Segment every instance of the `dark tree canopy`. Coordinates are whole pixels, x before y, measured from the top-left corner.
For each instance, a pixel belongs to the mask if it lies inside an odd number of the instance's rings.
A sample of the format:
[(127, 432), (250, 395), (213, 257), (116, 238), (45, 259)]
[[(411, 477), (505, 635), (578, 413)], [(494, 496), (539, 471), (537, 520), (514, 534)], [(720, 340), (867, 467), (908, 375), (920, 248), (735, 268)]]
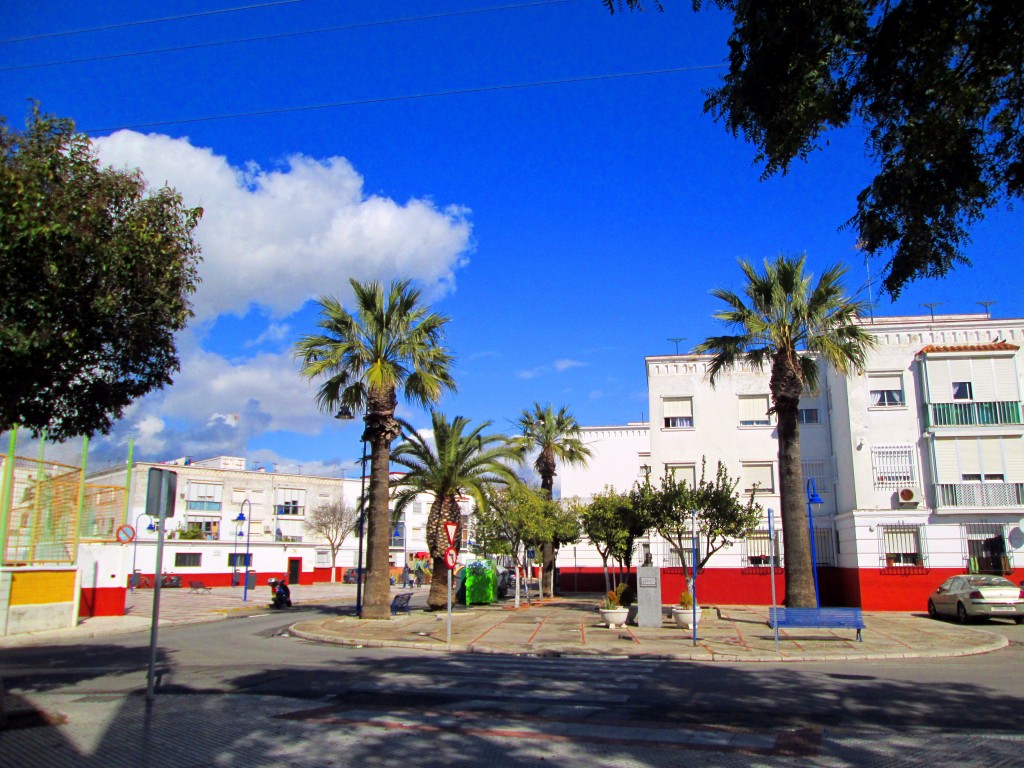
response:
[[(858, 194), (856, 211), (849, 221), (866, 253), (887, 258), (883, 286), (894, 299), (911, 280), (945, 275), (957, 264), (970, 264), (964, 253), (970, 227), (1003, 199), (1019, 198), (1024, 190), (1024, 3), (1007, 0), (772, 0), (708, 0), (734, 16), (734, 28), (729, 40), (729, 71), (722, 86), (710, 92), (704, 106), (734, 134), (755, 144), (766, 175), (787, 172), (794, 159), (805, 159), (822, 145), (825, 132), (857, 122), (867, 130), (867, 151), (878, 166), (872, 182)], [(642, 9), (644, 0), (625, 0), (627, 8)], [(604, 0), (610, 11), (622, 6), (617, 0)], [(692, 0), (696, 10), (703, 0)]]
[(147, 393), (170, 383), (179, 363), (174, 337), (192, 315), (190, 300), (198, 282), (199, 247), (192, 236), (203, 210), (184, 208), (180, 195), (166, 187), (149, 194), (139, 170), (102, 169), (87, 136), (76, 132), (73, 121), (44, 115), (33, 105), (24, 133), (13, 130), (0, 115), (0, 275), (0, 431), (19, 424), (58, 440), (77, 435), (108, 431), (127, 405)]

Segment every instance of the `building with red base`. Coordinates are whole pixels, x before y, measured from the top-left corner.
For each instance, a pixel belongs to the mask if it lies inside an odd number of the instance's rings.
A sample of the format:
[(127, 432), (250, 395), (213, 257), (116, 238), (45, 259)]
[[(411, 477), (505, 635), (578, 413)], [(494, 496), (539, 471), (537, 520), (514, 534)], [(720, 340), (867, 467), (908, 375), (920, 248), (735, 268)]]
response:
[[(864, 369), (849, 377), (823, 370), (818, 391), (805, 391), (800, 404), (800, 440), (804, 485), (812, 481), (822, 503), (808, 506), (813, 526), (821, 604), (858, 606), (868, 610), (925, 610), (929, 593), (951, 574), (975, 572), (1001, 574), (1018, 583), (1024, 575), (1024, 498), (1024, 423), (1021, 404), (1021, 344), (1024, 339), (1024, 320), (997, 320), (977, 314), (864, 319), (877, 341)], [(623, 491), (649, 475), (653, 482), (669, 473), (693, 483), (706, 459), (709, 473), (721, 459), (743, 493), (752, 491), (765, 512), (761, 528), (714, 554), (697, 577), (698, 600), (703, 603), (770, 603), (771, 570), (767, 510), (779, 511), (777, 440), (766, 372), (740, 366), (709, 385), (707, 356), (678, 354), (646, 357), (650, 423), (584, 429), (583, 438), (596, 456), (588, 469), (560, 467), (561, 496), (585, 499), (609, 485)], [(662, 571), (663, 600), (674, 604), (685, 585), (680, 564), (692, 561), (692, 551), (676, 551), (654, 534), (639, 541), (634, 563), (649, 557)], [(600, 560), (590, 546), (563, 547), (558, 560), (562, 584), (603, 591)], [(785, 561), (779, 516), (775, 514), (777, 600), (783, 602)]]

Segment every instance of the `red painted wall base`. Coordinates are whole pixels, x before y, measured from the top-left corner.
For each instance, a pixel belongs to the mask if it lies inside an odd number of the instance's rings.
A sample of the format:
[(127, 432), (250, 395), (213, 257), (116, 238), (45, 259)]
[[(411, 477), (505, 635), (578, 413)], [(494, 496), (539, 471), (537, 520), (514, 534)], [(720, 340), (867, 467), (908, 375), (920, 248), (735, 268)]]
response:
[(125, 604), (127, 589), (119, 587), (107, 588), (100, 588), (93, 587), (80, 589), (79, 617), (83, 618), (101, 616), (122, 616), (125, 612)]

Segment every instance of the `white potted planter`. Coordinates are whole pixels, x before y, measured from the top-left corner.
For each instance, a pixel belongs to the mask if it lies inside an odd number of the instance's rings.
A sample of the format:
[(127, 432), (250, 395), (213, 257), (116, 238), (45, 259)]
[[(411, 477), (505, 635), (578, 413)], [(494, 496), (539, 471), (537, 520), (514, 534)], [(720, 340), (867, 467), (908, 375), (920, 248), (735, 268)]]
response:
[(603, 623), (609, 628), (625, 625), (628, 617), (628, 608), (624, 607), (618, 607), (610, 609), (599, 608), (599, 612)]
[(673, 606), (672, 611), (672, 616), (678, 628), (689, 629), (694, 625), (694, 618), (696, 618), (696, 624), (699, 624), (703, 613), (702, 608), (698, 606), (695, 615), (692, 607)]

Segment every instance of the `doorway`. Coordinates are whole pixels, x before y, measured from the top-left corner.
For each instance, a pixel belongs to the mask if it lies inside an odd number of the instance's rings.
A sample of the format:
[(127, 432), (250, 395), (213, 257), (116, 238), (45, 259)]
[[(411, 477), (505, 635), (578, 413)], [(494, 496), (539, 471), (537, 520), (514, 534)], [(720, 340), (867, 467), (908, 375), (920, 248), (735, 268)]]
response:
[(288, 558), (288, 583), (291, 585), (299, 584), (301, 572), (302, 558)]

